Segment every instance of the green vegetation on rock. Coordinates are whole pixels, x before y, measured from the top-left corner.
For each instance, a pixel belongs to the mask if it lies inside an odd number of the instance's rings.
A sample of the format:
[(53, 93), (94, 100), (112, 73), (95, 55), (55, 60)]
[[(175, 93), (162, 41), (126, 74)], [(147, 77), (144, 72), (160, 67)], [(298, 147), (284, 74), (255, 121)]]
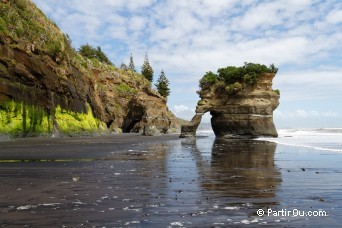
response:
[(223, 85), (228, 94), (233, 94), (243, 89), (244, 85), (255, 85), (258, 79), (262, 74), (267, 73), (277, 73), (277, 68), (272, 64), (268, 67), (264, 65), (252, 63), (245, 63), (243, 67), (227, 66), (228, 67), (218, 69), (217, 74), (210, 71), (205, 74), (200, 81), (200, 87), (202, 91), (209, 89), (213, 86), (220, 87)]
[(115, 84), (114, 86), (114, 90), (118, 93), (119, 96), (125, 96), (127, 97), (136, 95), (139, 92), (136, 89), (123, 82), (119, 84)]
[(93, 47), (88, 44), (84, 45), (80, 45), (82, 46), (79, 48), (79, 53), (83, 56), (90, 59), (96, 59), (106, 64), (113, 65), (106, 55), (99, 46), (96, 48)]
[(214, 84), (218, 81), (217, 75), (210, 71), (208, 72), (204, 75), (200, 81), (200, 87), (203, 89), (208, 88)]
[(23, 0), (17, 0), (14, 2), (11, 1), (7, 4), (0, 4), (0, 32), (4, 35), (21, 42), (19, 44), (20, 48), (29, 51), (39, 52), (39, 51), (47, 53), (53, 57), (66, 58), (71, 59), (75, 53), (72, 48), (68, 36), (62, 33), (54, 22), (48, 19), (31, 1)]
[(280, 93), (279, 89), (276, 89), (272, 91), (274, 92), (278, 95), (280, 95)]

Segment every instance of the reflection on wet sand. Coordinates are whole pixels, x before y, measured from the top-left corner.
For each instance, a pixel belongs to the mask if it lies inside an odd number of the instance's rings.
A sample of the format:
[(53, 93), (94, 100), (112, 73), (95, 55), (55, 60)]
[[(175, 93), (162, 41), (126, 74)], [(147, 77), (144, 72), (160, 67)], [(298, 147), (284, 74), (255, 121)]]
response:
[[(168, 226), (175, 224), (193, 227), (238, 224), (244, 221), (258, 223), (263, 221), (255, 219), (255, 212), (260, 205), (267, 206), (277, 203), (275, 191), (280, 182), (280, 174), (274, 163), (275, 144), (253, 141), (221, 141), (209, 137), (203, 138), (154, 142), (137, 143), (121, 146), (108, 142), (98, 143), (96, 148), (79, 142), (65, 146), (66, 152), (62, 153), (54, 147), (47, 152), (45, 143), (39, 146), (32, 142), (37, 153), (27, 153), (26, 159), (31, 158), (36, 160), (49, 159), (45, 162), (14, 162), (0, 163), (0, 212), (5, 213), (5, 219), (0, 222), (0, 226), (56, 226), (79, 227), (106, 226), (111, 227), (134, 226)], [(22, 150), (13, 144), (0, 152), (0, 159), (5, 160), (21, 159)], [(10, 156), (8, 149), (17, 152)], [(55, 162), (59, 159), (64, 159), (64, 162)], [(93, 159), (86, 162), (81, 159)], [(72, 151), (67, 149), (78, 148)]]
[[(172, 226), (199, 227), (215, 227), (238, 226), (243, 224), (285, 226), (322, 226), (326, 224), (336, 227), (340, 224), (341, 212), (340, 168), (341, 158), (340, 154), (323, 155), (309, 150), (305, 153), (294, 148), (278, 145), (276, 153), (276, 144), (261, 141), (237, 140), (220, 140), (213, 137), (199, 137), (192, 139), (167, 138), (163, 137), (143, 138), (129, 135), (110, 138), (74, 139), (28, 139), (0, 144), (0, 227), (99, 227), (167, 227)], [(304, 210), (323, 209), (329, 213), (328, 217), (321, 218), (257, 216), (256, 211), (261, 208), (278, 210), (295, 208)]]
[[(206, 190), (218, 192), (222, 196), (230, 197), (253, 198), (261, 198), (274, 197), (276, 189), (281, 181), (281, 175), (274, 163), (274, 155), (276, 148), (276, 144), (262, 141), (244, 140), (234, 140), (216, 139), (213, 144), (211, 150), (211, 155), (201, 152), (196, 145), (196, 140), (193, 141), (192, 153), (194, 157), (201, 176), (201, 187)], [(190, 145), (188, 140), (185, 144)]]

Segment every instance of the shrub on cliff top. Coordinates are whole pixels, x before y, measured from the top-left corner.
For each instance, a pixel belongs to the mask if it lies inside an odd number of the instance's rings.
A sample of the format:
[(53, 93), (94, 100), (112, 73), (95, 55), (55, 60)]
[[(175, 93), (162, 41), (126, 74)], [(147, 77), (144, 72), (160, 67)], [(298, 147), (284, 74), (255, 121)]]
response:
[(245, 63), (244, 66), (240, 67), (229, 66), (225, 68), (222, 68), (218, 69), (218, 77), (223, 80), (224, 80), (226, 84), (231, 84), (237, 82), (243, 82), (247, 84), (251, 85), (256, 83), (258, 77), (263, 73), (272, 73), (271, 69), (264, 65), (252, 63)]
[(84, 45), (80, 45), (82, 46), (79, 48), (79, 53), (83, 56), (90, 59), (96, 59), (100, 61), (101, 62), (111, 65), (113, 65), (106, 55), (99, 46), (96, 48), (95, 48), (88, 44)]
[[(219, 74), (215, 74), (211, 72), (207, 72), (200, 81), (200, 86), (203, 91), (209, 88), (213, 85), (219, 82), (224, 82), (226, 86), (226, 90), (230, 92), (237, 91), (241, 90), (241, 86), (244, 84), (249, 85), (254, 85), (261, 74), (266, 73), (275, 73), (279, 70), (272, 64), (268, 67), (261, 64), (249, 63), (245, 63), (243, 67), (228, 66), (224, 68), (219, 68), (217, 72)], [(234, 85), (236, 86), (229, 86)]]
[(218, 81), (217, 75), (210, 71), (206, 73), (202, 78), (199, 83), (200, 83), (200, 87), (204, 90), (208, 88), (214, 84)]

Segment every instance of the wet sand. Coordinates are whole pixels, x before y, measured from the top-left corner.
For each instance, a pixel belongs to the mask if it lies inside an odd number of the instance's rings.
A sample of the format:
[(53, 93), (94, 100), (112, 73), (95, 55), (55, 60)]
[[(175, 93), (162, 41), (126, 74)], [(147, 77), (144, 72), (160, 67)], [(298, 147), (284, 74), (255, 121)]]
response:
[[(238, 140), (217, 140), (213, 137), (201, 137), (194, 139), (179, 139), (177, 135), (154, 137), (145, 137), (137, 135), (117, 135), (108, 137), (49, 139), (45, 138), (23, 139), (0, 143), (0, 225), (4, 227), (12, 226), (43, 227), (123, 227), (164, 227), (168, 226), (207, 227), (241, 226), (246, 224), (294, 227), (299, 226), (338, 226), (342, 218), (342, 154), (280, 145), (262, 141)], [(279, 216), (266, 216), (269, 209), (275, 211), (296, 209), (301, 212), (318, 211), (325, 211), (328, 215), (323, 217), (286, 215), (280, 213)], [(260, 217), (257, 213), (257, 209), (263, 209), (266, 213)]]

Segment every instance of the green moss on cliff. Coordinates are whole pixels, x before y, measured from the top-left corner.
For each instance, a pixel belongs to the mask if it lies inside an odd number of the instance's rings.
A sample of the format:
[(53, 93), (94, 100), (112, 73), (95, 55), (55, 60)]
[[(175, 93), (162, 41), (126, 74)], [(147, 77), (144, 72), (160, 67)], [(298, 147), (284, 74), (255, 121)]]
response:
[[(52, 133), (53, 129), (52, 117), (46, 110), (40, 107), (25, 104), (12, 101), (0, 103), (0, 134), (6, 134), (15, 137), (29, 136), (48, 135)], [(94, 134), (105, 131), (106, 127), (104, 123), (94, 117), (92, 113), (89, 104), (87, 113), (79, 113), (63, 110), (59, 107), (56, 108), (55, 113), (55, 120), (57, 124), (59, 132), (66, 135), (71, 135)]]
[(49, 114), (43, 108), (24, 104), (13, 101), (8, 101), (0, 104), (0, 133), (4, 134), (8, 134), (15, 137), (20, 136), (25, 136), (27, 135), (32, 136), (51, 133), (51, 129), (52, 123)]
[(105, 130), (106, 128), (105, 124), (103, 123), (99, 120), (95, 118), (93, 114), (89, 105), (88, 105), (87, 109), (87, 113), (78, 113), (61, 109), (62, 108), (58, 106), (56, 109), (55, 116), (57, 124), (59, 131), (63, 134), (69, 135), (82, 134), (95, 134)]

